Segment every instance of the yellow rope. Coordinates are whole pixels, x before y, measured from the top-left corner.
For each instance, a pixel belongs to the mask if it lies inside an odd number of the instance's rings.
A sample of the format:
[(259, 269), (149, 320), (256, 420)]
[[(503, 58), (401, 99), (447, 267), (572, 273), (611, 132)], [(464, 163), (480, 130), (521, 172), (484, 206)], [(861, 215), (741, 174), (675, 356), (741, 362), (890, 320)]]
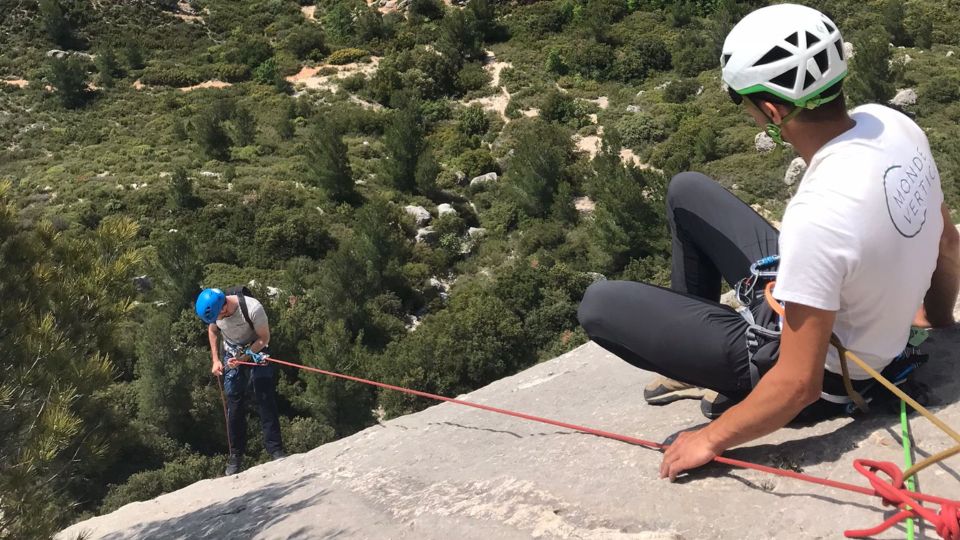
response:
[[(960, 435), (953, 429), (883, 376), (856, 355), (844, 347), (834, 334), (831, 338), (831, 344), (836, 347), (839, 352), (845, 387), (853, 400), (862, 410), (866, 410), (857, 399), (864, 400), (861, 396), (854, 391), (850, 382), (846, 362), (847, 356), (877, 381), (957, 442), (960, 443)], [(960, 453), (960, 444), (958, 446), (940, 452), (921, 461), (904, 472), (905, 479), (913, 475), (927, 467), (954, 455)]]

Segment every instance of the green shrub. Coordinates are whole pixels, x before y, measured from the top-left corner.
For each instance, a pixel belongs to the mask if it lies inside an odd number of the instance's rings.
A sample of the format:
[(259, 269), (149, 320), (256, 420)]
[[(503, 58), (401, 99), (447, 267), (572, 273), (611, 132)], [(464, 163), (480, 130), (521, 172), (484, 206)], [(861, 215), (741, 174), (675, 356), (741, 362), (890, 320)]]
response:
[(461, 92), (468, 92), (482, 89), (487, 87), (491, 81), (489, 73), (483, 69), (482, 64), (475, 62), (465, 63), (456, 76), (457, 86)]
[(455, 158), (451, 164), (452, 168), (463, 172), (468, 179), (491, 172), (501, 173), (500, 168), (490, 152), (484, 148), (465, 151)]
[(140, 81), (144, 84), (154, 86), (159, 86), (182, 87), (194, 85), (201, 82), (205, 79), (198, 69), (190, 66), (162, 65), (153, 65), (146, 67), (140, 77)]
[(101, 513), (108, 513), (132, 502), (147, 500), (189, 485), (206, 478), (211, 478), (219, 475), (224, 464), (223, 458), (194, 455), (189, 457), (166, 463), (162, 469), (137, 473), (130, 476), (124, 484), (111, 486), (100, 508)]
[(345, 48), (334, 51), (326, 59), (327, 63), (335, 65), (343, 65), (356, 62), (366, 57), (369, 53), (361, 49), (353, 48)]
[(210, 71), (210, 78), (233, 83), (244, 81), (250, 79), (250, 68), (244, 64), (233, 64), (219, 63), (214, 65)]
[(301, 25), (292, 30), (286, 37), (283, 42), (283, 48), (291, 53), (300, 59), (320, 60), (327, 52), (322, 29), (320, 25), (310, 23)]
[(617, 122), (616, 126), (621, 136), (624, 145), (637, 151), (641, 152), (653, 144), (663, 141), (666, 137), (666, 133), (662, 125), (655, 119), (651, 116), (645, 113), (632, 113), (624, 116)]
[(669, 82), (663, 91), (663, 100), (669, 103), (682, 103), (694, 96), (700, 91), (701, 87), (698, 81), (694, 79), (682, 79)]

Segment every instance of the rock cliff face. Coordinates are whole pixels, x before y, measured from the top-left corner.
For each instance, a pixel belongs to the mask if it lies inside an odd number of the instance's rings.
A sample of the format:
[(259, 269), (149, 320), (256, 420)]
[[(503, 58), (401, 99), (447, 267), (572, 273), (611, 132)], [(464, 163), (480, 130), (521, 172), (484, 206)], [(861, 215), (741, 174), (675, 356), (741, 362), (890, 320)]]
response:
[[(92, 538), (115, 540), (141, 538), (374, 538), (459, 539), (529, 538), (644, 539), (839, 538), (844, 529), (875, 525), (888, 515), (876, 499), (757, 473), (712, 464), (672, 484), (656, 478), (661, 454), (648, 449), (451, 404), (442, 404), (413, 415), (393, 420), (306, 453), (259, 466), (232, 477), (203, 481), (153, 500), (128, 505), (115, 512), (74, 525), (60, 534), (59, 539)], [(641, 387), (654, 376), (632, 367), (589, 343), (565, 355), (466, 395), (464, 399), (653, 440), (705, 423), (696, 400), (656, 408), (644, 404)], [(845, 417), (806, 427), (789, 427), (726, 455), (848, 482), (865, 485), (850, 464), (855, 457), (902, 462), (897, 417), (875, 412), (857, 420)], [(919, 373), (918, 380), (930, 386), (931, 408), (954, 427), (960, 425), (960, 370), (957, 363), (960, 330), (935, 331), (926, 348), (933, 358)], [(960, 457), (921, 472), (919, 487), (927, 493), (960, 498)], [(950, 447), (950, 439), (915, 414), (910, 419), (919, 458)], [(904, 533), (895, 531), (876, 538), (900, 538)]]

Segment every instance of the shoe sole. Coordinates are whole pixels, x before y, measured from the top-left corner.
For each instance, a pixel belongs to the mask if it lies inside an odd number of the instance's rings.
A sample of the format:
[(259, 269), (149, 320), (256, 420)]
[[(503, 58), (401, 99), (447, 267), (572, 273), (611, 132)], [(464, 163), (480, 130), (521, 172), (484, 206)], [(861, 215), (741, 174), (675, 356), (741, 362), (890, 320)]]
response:
[(666, 393), (653, 397), (645, 398), (646, 403), (650, 405), (665, 405), (679, 400), (688, 399), (701, 399), (707, 391), (701, 388), (687, 388)]

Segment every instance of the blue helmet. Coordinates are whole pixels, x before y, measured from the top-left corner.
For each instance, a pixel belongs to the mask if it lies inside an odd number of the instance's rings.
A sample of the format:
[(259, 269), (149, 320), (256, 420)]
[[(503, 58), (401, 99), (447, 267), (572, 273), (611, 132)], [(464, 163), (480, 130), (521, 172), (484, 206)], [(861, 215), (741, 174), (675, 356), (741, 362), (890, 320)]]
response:
[(196, 300), (195, 309), (197, 314), (201, 320), (208, 324), (212, 324), (217, 320), (218, 316), (226, 301), (225, 293), (221, 290), (216, 288), (207, 288), (202, 291)]

